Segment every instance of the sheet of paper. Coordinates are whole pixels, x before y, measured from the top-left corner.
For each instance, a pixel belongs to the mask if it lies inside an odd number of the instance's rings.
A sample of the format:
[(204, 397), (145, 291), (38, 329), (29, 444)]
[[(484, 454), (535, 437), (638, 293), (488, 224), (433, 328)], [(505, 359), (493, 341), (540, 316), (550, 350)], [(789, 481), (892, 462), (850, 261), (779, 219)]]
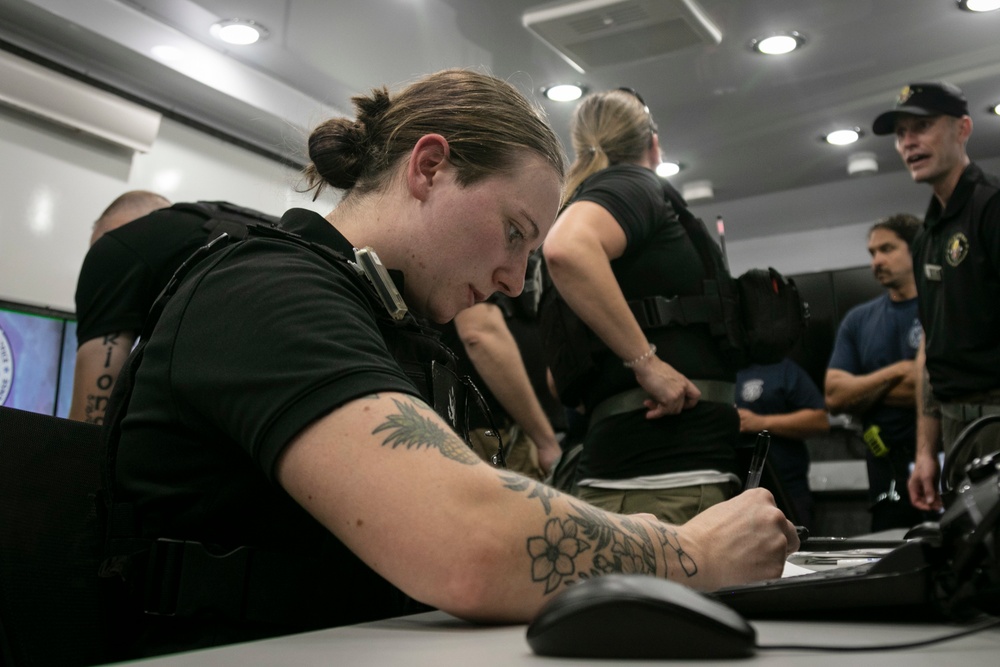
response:
[(795, 564), (787, 560), (785, 561), (782, 578), (814, 573), (816, 571)]
[(850, 549), (830, 551), (802, 551), (791, 554), (787, 560), (798, 565), (837, 565), (844, 566), (877, 560), (889, 553), (892, 548), (868, 548), (864, 549)]

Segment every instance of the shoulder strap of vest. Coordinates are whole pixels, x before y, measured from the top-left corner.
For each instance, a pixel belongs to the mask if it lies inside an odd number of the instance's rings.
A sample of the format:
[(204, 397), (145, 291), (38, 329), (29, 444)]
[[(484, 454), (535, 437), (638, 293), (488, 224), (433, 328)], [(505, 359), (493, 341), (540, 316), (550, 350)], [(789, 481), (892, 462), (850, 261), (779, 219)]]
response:
[(711, 238), (703, 222), (689, 211), (684, 200), (669, 183), (663, 182), (664, 198), (672, 207), (699, 255), (708, 278), (704, 282), (703, 294), (672, 297), (655, 296), (632, 300), (628, 303), (641, 328), (645, 330), (667, 326), (706, 323), (710, 325), (714, 333), (725, 333), (725, 314), (721, 297), (728, 299), (733, 294), (732, 280), (722, 258), (720, 249)]
[(200, 202), (175, 204), (172, 208), (177, 210), (195, 214), (205, 219), (203, 226), (209, 242), (220, 236), (224, 233), (229, 235), (231, 239), (238, 240), (247, 237), (247, 226), (251, 224), (262, 224), (269, 227), (278, 228), (280, 218), (249, 208), (240, 206), (223, 201), (198, 201)]

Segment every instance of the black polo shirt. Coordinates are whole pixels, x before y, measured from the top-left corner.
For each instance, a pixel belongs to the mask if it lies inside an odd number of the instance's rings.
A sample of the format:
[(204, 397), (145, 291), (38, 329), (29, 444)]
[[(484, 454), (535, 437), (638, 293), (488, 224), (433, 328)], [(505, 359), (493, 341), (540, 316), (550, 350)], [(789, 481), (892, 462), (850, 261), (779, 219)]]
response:
[[(310, 249), (283, 239), (252, 237), (201, 260), (167, 304), (146, 346), (122, 428), (117, 456), (115, 501), (132, 505), (143, 537), (198, 541), (223, 553), (243, 545), (325, 561), (325, 579), (288, 594), (328, 600), (321, 616), (283, 626), (261, 628), (214, 619), (193, 619), (185, 630), (183, 619), (147, 618), (147, 649), (202, 646), (406, 613), (406, 598), (355, 556), (274, 482), (273, 467), (284, 448), (304, 428), (348, 401), (371, 393), (390, 391), (420, 395), (389, 351), (370, 300), (351, 271)], [(281, 227), (342, 253), (351, 253), (351, 244), (322, 218), (308, 210), (294, 209), (283, 216)], [(295, 569), (294, 558), (282, 569)]]
[(968, 395), (1000, 388), (1000, 195), (1000, 179), (986, 174), (974, 163), (966, 167), (945, 209), (934, 196), (926, 213), (924, 228), (913, 243), (914, 273), (917, 284), (920, 316), (925, 332), (927, 367), (935, 396), (942, 401), (959, 400)]

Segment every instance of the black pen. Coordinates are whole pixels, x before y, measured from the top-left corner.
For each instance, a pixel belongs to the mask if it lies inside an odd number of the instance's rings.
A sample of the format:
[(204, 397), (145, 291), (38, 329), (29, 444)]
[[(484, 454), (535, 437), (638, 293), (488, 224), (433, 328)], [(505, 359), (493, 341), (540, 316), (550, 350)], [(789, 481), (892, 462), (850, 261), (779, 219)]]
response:
[(759, 486), (760, 481), (763, 469), (770, 443), (770, 435), (768, 430), (761, 430), (757, 436), (744, 490), (755, 488)]

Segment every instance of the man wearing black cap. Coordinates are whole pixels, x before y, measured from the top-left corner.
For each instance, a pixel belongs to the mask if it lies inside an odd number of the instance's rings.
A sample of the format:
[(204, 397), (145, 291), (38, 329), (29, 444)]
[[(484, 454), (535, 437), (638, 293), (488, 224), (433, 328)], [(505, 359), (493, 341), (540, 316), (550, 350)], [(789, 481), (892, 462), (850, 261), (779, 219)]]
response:
[(1000, 449), (999, 429), (984, 429), (960, 451), (951, 449), (956, 437), (967, 424), (983, 415), (1000, 413), (1000, 268), (1000, 179), (985, 173), (967, 157), (966, 147), (973, 125), (963, 92), (948, 82), (911, 84), (902, 89), (895, 107), (876, 118), (872, 129), (877, 135), (895, 134), (895, 146), (914, 181), (930, 184), (934, 193), (926, 214), (924, 228), (913, 244), (914, 272), (917, 281), (919, 313), (926, 334), (917, 358), (918, 386), (918, 428), (915, 467), (908, 484), (912, 503), (920, 509), (938, 509), (943, 505), (938, 490), (939, 471), (937, 452), (945, 445), (946, 490), (962, 477), (964, 465), (977, 455)]

